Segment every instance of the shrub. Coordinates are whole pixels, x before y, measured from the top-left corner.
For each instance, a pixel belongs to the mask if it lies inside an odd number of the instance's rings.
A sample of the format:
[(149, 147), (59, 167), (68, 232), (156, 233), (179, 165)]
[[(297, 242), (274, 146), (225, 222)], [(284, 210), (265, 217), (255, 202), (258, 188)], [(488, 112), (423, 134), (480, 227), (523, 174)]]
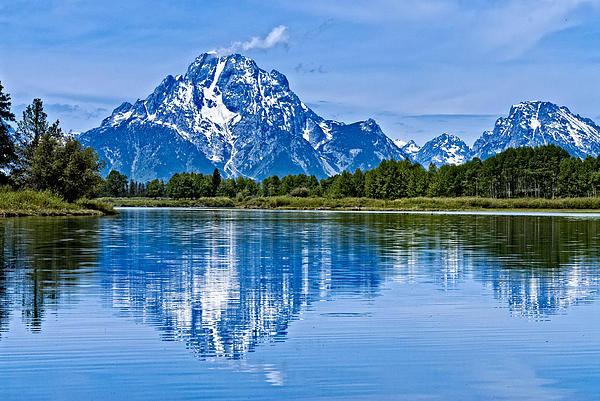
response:
[(298, 188), (294, 188), (290, 193), (290, 196), (295, 197), (306, 197), (310, 196), (310, 190), (304, 187), (296, 187)]

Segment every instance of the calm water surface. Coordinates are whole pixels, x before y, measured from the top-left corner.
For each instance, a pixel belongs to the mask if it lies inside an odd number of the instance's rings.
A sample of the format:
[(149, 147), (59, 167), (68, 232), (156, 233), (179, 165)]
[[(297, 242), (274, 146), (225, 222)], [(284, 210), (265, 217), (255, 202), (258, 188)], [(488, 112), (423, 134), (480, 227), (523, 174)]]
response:
[(592, 215), (579, 216), (343, 213), (151, 209), (123, 209), (119, 216), (107, 218), (25, 218), (0, 220), (0, 399), (135, 400), (164, 399), (434, 399), (537, 399), (600, 400), (600, 218)]

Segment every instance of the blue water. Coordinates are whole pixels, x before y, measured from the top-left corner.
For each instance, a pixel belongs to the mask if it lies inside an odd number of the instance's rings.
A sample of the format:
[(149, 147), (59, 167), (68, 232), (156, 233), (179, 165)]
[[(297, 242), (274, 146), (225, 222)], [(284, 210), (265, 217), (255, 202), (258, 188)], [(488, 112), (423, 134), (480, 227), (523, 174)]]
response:
[(600, 400), (600, 218), (595, 215), (337, 213), (167, 209), (122, 209), (120, 216), (103, 218), (25, 218), (0, 220), (0, 399), (119, 400), (179, 399), (368, 399), (499, 400), (530, 399)]

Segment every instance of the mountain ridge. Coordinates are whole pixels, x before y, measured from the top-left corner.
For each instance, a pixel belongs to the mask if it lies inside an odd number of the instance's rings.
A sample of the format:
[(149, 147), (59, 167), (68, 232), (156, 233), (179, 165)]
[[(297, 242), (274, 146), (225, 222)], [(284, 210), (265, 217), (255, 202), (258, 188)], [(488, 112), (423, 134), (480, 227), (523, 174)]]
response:
[(107, 162), (106, 172), (110, 169), (117, 169), (136, 180), (167, 178), (176, 172), (187, 171), (208, 172), (217, 167), (227, 177), (244, 176), (259, 179), (275, 174), (282, 175), (304, 173), (323, 177), (349, 170), (374, 168), (384, 158), (405, 159), (404, 154), (372, 119), (350, 124), (324, 119), (307, 107), (290, 88), (286, 77), (275, 70), (268, 72), (259, 68), (253, 60), (238, 54), (221, 57), (205, 53), (192, 62), (184, 75), (167, 76), (148, 97), (133, 104), (124, 102), (96, 128), (81, 134), (80, 139), (84, 144), (94, 147)]
[(167, 75), (150, 95), (133, 103), (123, 102), (99, 126), (77, 136), (85, 145), (92, 146), (107, 163), (103, 174), (115, 168), (138, 182), (158, 178), (167, 179), (176, 172), (210, 172), (217, 167), (225, 177), (243, 176), (258, 179), (273, 175), (313, 174), (320, 178), (359, 168), (364, 170), (376, 167), (382, 159), (410, 159), (426, 168), (432, 163), (439, 167), (444, 164), (461, 164), (475, 157), (484, 159), (511, 147), (538, 146), (552, 143), (562, 147), (574, 156), (600, 155), (600, 128), (592, 120), (573, 113), (566, 107), (543, 101), (526, 101), (511, 106), (508, 116), (498, 118), (492, 131), (484, 131), (471, 148), (457, 136), (444, 133), (419, 146), (413, 141), (405, 142), (390, 139), (373, 119), (348, 124), (323, 118), (310, 109), (290, 88), (286, 76), (274, 69), (269, 72), (258, 67), (254, 60), (238, 54), (223, 56), (205, 53), (193, 60), (183, 75)]
[[(573, 156), (584, 158), (588, 155), (596, 157), (600, 154), (600, 128), (593, 120), (573, 113), (565, 106), (559, 106), (553, 103), (545, 101), (525, 101), (511, 106), (508, 116), (498, 118), (493, 130), (486, 131), (477, 139), (472, 147), (467, 146), (458, 136), (443, 134), (430, 140), (420, 147), (412, 141), (404, 144), (402, 148), (414, 162), (418, 162), (426, 169), (432, 161), (438, 167), (443, 164), (461, 164), (474, 158), (485, 159), (510, 148), (543, 146), (549, 144), (554, 144), (566, 150)], [(409, 143), (414, 143), (412, 152), (407, 149)]]

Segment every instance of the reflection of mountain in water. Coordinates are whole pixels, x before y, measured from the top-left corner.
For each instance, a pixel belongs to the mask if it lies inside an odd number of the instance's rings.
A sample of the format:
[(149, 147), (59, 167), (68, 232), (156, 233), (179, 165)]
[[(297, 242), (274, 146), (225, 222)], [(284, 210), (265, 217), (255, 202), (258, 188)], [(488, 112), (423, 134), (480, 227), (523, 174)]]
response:
[(600, 220), (525, 216), (365, 214), (234, 211), (140, 210), (124, 212), (120, 217), (103, 219), (8, 219), (0, 223), (0, 332), (6, 329), (9, 316), (19, 312), (30, 330), (39, 330), (46, 311), (72, 305), (86, 288), (100, 280), (103, 302), (123, 315), (158, 328), (164, 339), (183, 341), (200, 357), (241, 358), (259, 343), (284, 340), (290, 322), (318, 301), (348, 295), (366, 298), (376, 296), (385, 279), (422, 285), (432, 284), (437, 290), (458, 289), (465, 282), (478, 282), (509, 307), (513, 314), (540, 319), (565, 311), (572, 305), (596, 299), (600, 286)]
[(389, 232), (395, 230), (404, 233), (398, 236), (383, 235), (384, 241), (388, 241), (382, 248), (397, 250), (395, 264), (400, 272), (395, 280), (410, 279), (417, 275), (428, 274), (442, 289), (452, 287), (466, 279), (471, 278), (492, 289), (496, 297), (507, 301), (513, 314), (538, 318), (559, 312), (574, 304), (590, 300), (597, 295), (600, 287), (600, 219), (539, 216), (491, 216), (481, 215), (461, 216), (435, 215), (414, 219), (406, 216), (390, 222)]
[[(345, 292), (370, 296), (377, 288), (381, 278), (376, 269), (374, 249), (369, 246), (368, 232), (356, 228), (342, 232), (337, 225), (307, 216), (261, 214), (261, 218), (245, 218), (252, 215), (233, 212), (178, 213), (163, 215), (150, 212), (125, 218), (126, 229), (122, 228), (120, 220), (108, 228), (109, 244), (104, 253), (102, 265), (106, 272), (104, 285), (109, 296), (108, 302), (125, 314), (130, 314), (159, 327), (165, 339), (181, 339), (201, 356), (238, 358), (252, 350), (257, 343), (275, 341), (285, 337), (289, 322), (314, 301)], [(142, 227), (146, 234), (142, 236), (136, 234)]]

